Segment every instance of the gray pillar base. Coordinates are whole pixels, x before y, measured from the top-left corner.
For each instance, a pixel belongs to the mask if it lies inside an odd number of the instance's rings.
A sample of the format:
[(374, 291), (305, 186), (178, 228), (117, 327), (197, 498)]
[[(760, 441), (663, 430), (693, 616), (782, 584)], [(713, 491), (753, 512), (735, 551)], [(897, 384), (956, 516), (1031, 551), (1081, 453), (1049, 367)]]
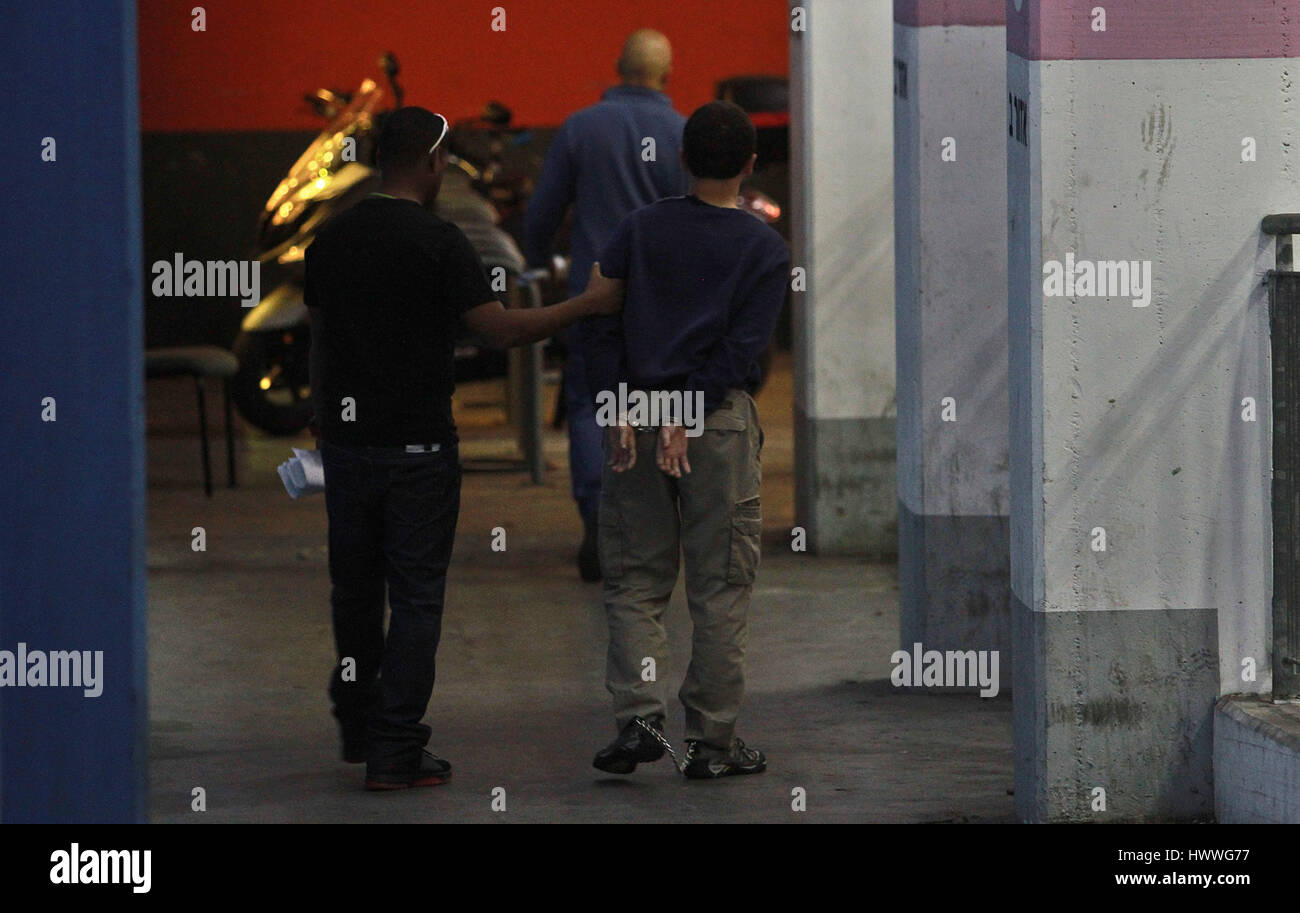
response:
[(809, 552), (826, 555), (860, 555), (876, 559), (895, 559), (898, 554), (898, 529), (894, 418), (824, 419), (811, 418), (795, 405), (796, 492), (795, 523), (807, 530)]
[[(1206, 819), (1214, 814), (1211, 761), (1213, 710), (1219, 691), (1218, 622), (1216, 609), (1033, 612), (1013, 593), (1014, 689), (1026, 698), (1013, 701), (1016, 808), (1021, 819), (1033, 822), (1078, 821), (1099, 822)], [(1105, 811), (1092, 809), (1095, 787), (1105, 789)]]
[(1003, 516), (921, 516), (898, 504), (900, 552), (900, 648), (910, 650), (917, 641), (928, 650), (999, 650), (1001, 670), (1011, 670), (1012, 648), (1009, 576), (1010, 558), (1010, 518)]

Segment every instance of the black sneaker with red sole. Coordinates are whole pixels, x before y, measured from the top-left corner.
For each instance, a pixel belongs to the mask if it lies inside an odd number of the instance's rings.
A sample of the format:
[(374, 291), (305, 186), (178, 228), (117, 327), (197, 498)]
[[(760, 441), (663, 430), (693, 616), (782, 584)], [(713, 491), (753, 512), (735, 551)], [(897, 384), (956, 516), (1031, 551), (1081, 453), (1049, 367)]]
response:
[(366, 768), (365, 789), (375, 791), (387, 791), (440, 785), (449, 781), (452, 773), (451, 763), (423, 749), (418, 765), (414, 769), (391, 771), (378, 771)]

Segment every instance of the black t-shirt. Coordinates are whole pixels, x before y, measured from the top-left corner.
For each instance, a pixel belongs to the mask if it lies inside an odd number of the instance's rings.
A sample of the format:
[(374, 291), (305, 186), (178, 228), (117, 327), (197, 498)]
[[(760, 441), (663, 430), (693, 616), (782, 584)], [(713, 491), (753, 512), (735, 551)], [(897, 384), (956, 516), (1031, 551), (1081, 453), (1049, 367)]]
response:
[(454, 345), (464, 312), (494, 299), (482, 262), (461, 230), (411, 201), (373, 195), (327, 221), (306, 252), (305, 300), (313, 319), (312, 389), (322, 440), (333, 443), (380, 446), (456, 442), (450, 399), (454, 388)]

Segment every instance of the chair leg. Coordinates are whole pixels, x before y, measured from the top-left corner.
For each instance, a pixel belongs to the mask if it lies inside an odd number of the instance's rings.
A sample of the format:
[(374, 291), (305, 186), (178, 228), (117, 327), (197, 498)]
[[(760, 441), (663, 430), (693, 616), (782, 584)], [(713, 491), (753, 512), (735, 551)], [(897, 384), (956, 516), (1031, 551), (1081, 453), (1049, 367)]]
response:
[(229, 379), (223, 379), (223, 385), (227, 454), (228, 484), (231, 488), (236, 487), (236, 467), (234, 438), (232, 414), (232, 403)]
[(205, 492), (208, 497), (212, 496), (212, 489), (211, 470), (206, 418), (205, 397), (203, 383), (203, 378), (199, 375), (194, 376), (197, 394), (203, 470), (204, 474), (204, 484)]

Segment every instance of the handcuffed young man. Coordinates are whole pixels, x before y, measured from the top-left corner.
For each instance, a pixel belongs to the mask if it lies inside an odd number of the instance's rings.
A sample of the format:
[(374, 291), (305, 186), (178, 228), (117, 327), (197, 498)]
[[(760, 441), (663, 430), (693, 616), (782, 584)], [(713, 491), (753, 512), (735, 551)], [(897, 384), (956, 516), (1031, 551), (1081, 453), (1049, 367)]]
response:
[(683, 130), (683, 159), (694, 180), (692, 194), (652, 203), (624, 219), (599, 258), (604, 275), (626, 281), (625, 307), (619, 315), (595, 321), (589, 378), (595, 396), (622, 385), (653, 395), (680, 391), (682, 402), (702, 398), (704, 419), (692, 429), (677, 421), (637, 428), (632, 416), (608, 429), (599, 518), (599, 540), (609, 638), (606, 679), (613, 701), (618, 737), (594, 757), (595, 768), (622, 775), (664, 755), (663, 729), (667, 709), (657, 682), (643, 679), (644, 660), (652, 657), (661, 668), (668, 649), (663, 618), (684, 557), (686, 596), (694, 629), (690, 661), (678, 695), (685, 709), (685, 776), (702, 779), (763, 772), (767, 758), (735, 736), (744, 689), (744, 661), (751, 594), (760, 555), (761, 430), (752, 394), (760, 381), (758, 358), (768, 344), (786, 295), (790, 255), (779, 233), (737, 208), (739, 185), (754, 168), (756, 135), (748, 116), (734, 104), (713, 101), (694, 112)]

